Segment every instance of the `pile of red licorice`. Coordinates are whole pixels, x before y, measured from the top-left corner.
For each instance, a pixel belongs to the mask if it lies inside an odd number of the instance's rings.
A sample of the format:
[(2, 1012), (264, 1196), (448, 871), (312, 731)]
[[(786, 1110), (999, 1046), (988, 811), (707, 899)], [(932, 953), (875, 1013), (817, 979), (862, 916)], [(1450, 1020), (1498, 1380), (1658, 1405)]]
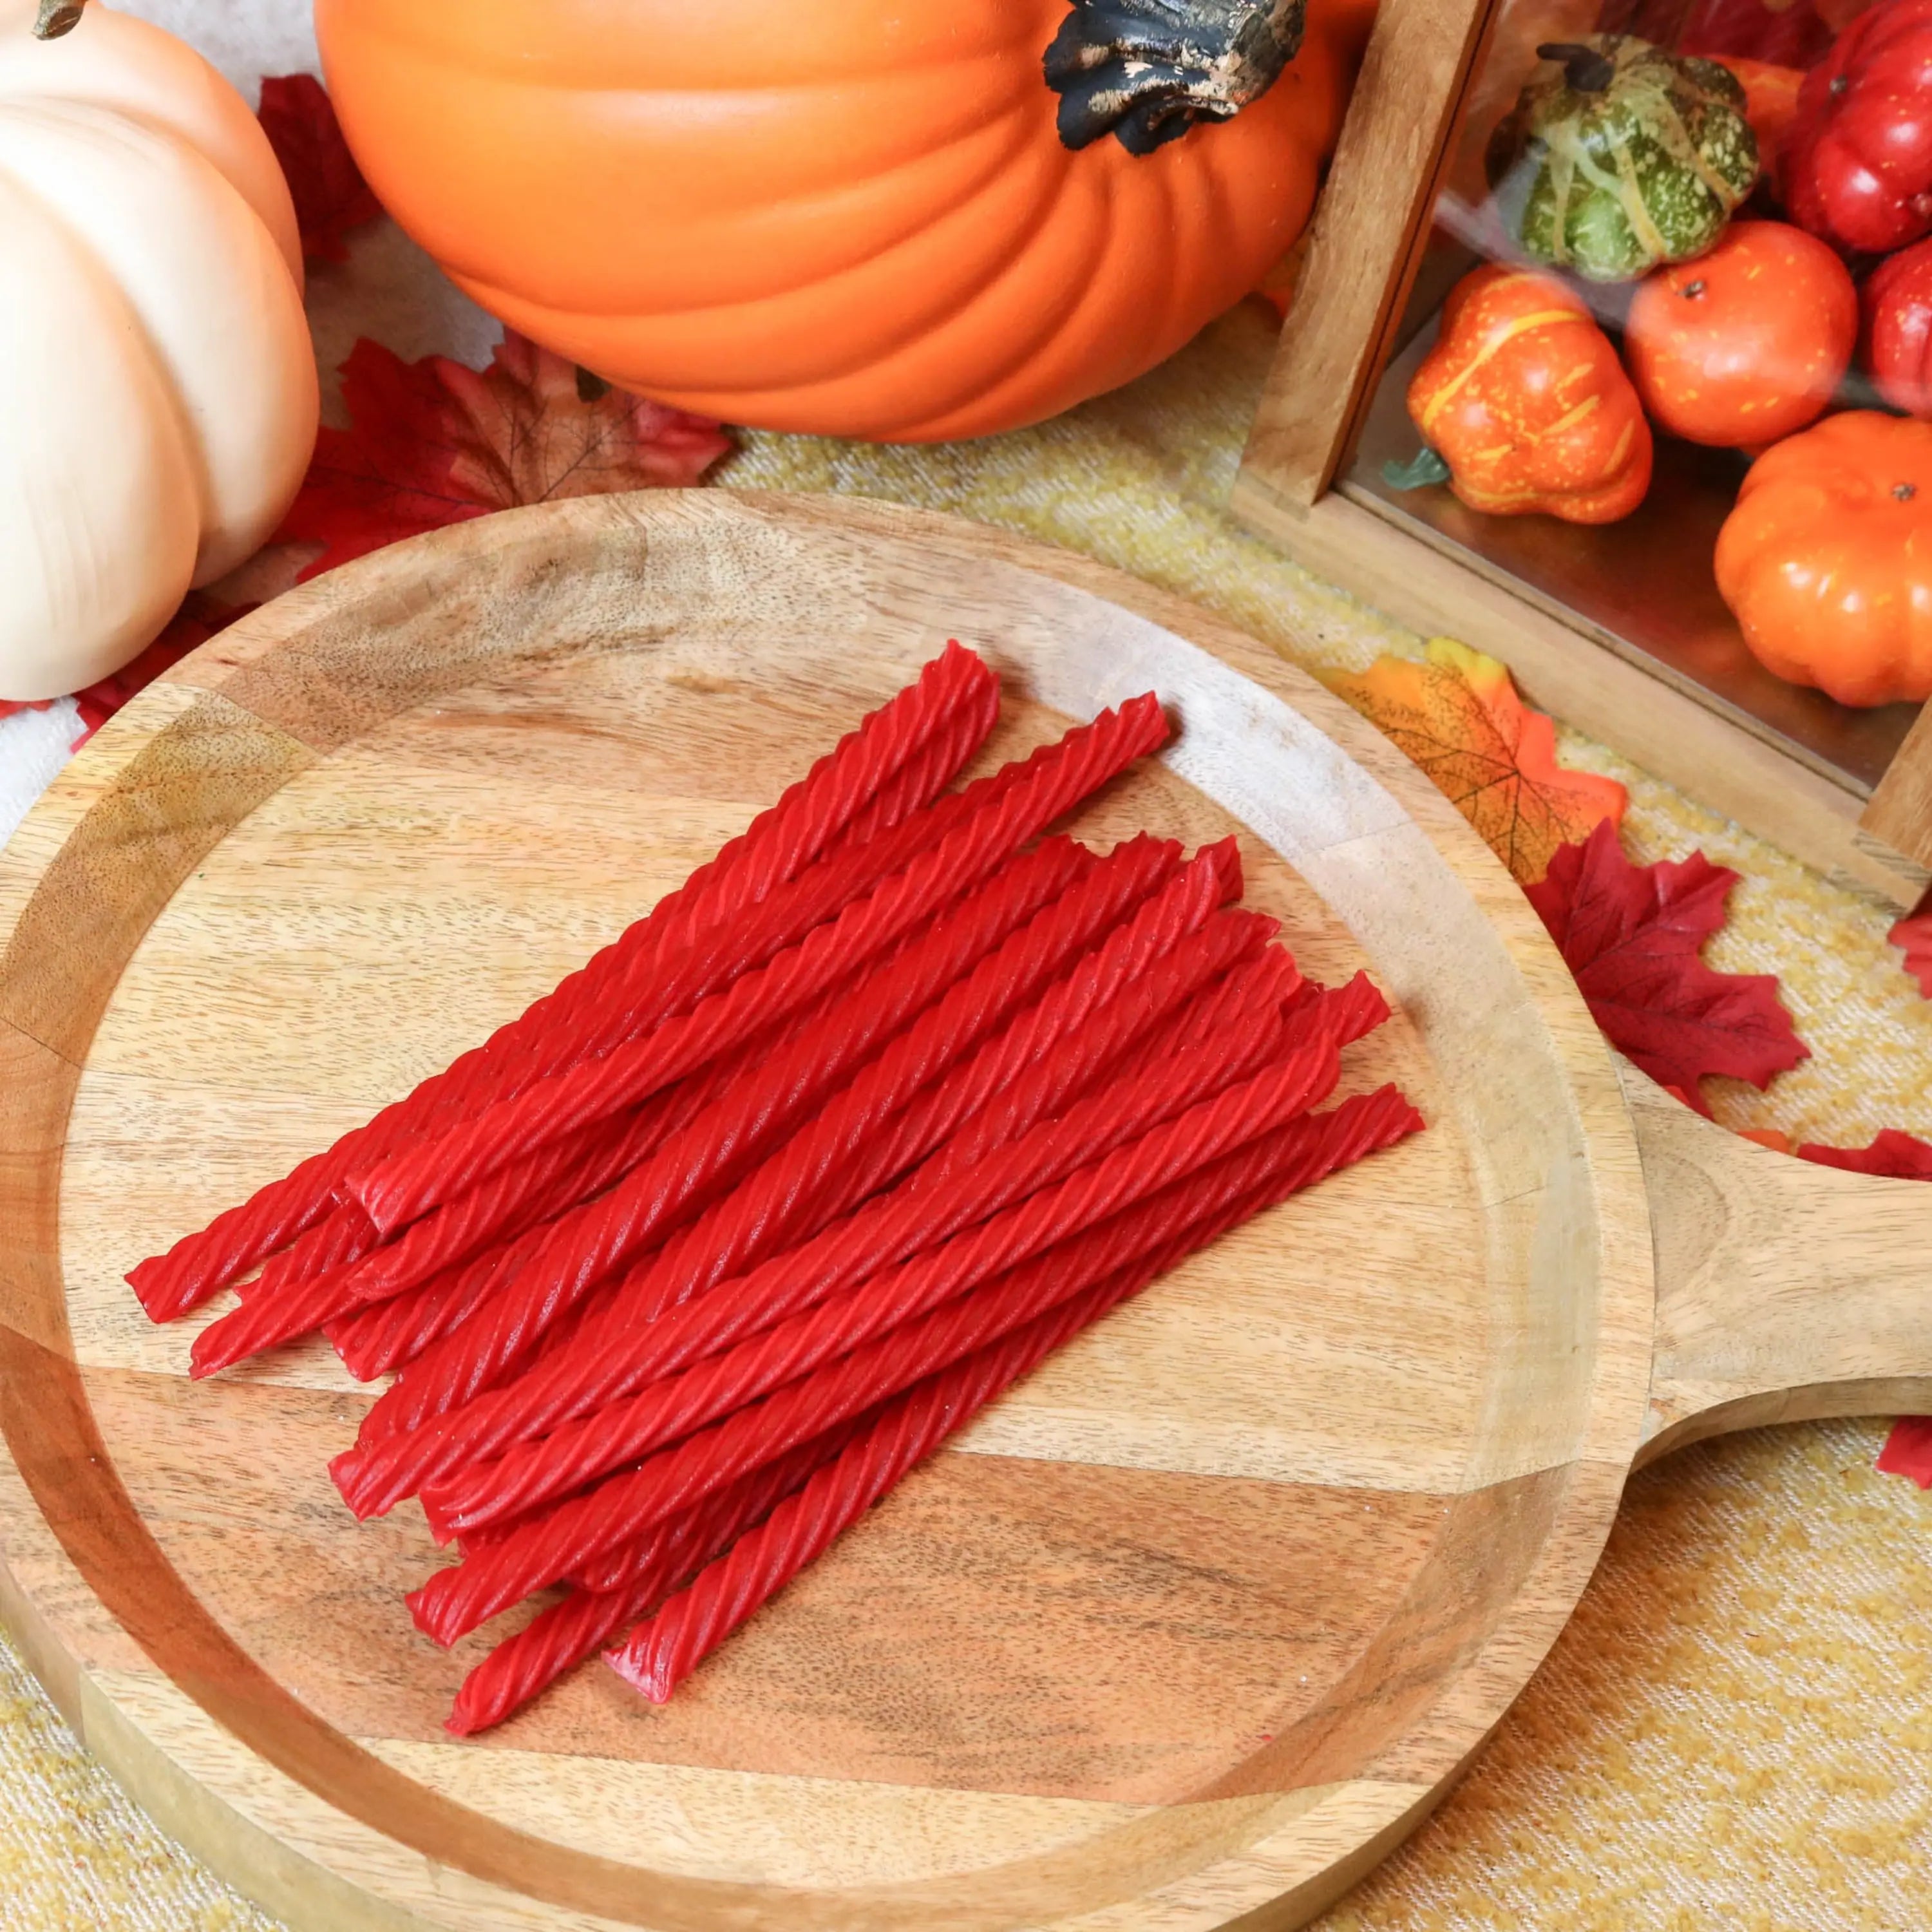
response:
[(705, 1656), (938, 1444), (1064, 1342), (1222, 1232), (1422, 1124), (1393, 1087), (1314, 1113), (1339, 1080), (1339, 1054), (1388, 1015), (1366, 980), (1325, 991), (1304, 981), (1269, 919), (1239, 909), (1240, 864), (1232, 840), (1197, 853), (1142, 835), (1102, 856), (1047, 828), (1168, 736), (1155, 699), (1141, 698), (957, 792), (947, 789), (993, 728), (998, 689), (980, 658), (953, 645), (713, 859), (557, 989), (411, 1094), (129, 1276), (152, 1318), (176, 1318), (232, 1284), (241, 1298), (194, 1342), (197, 1376), (320, 1328), (359, 1378), (398, 1371), (332, 1473), (358, 1517), (418, 1496), (435, 1531), (463, 1553), (407, 1599), (418, 1628), (444, 1646), (552, 1585), (570, 1588), (470, 1673), (448, 1722), (464, 1734), (496, 1723), (614, 1637), (614, 1667), (658, 1702)]

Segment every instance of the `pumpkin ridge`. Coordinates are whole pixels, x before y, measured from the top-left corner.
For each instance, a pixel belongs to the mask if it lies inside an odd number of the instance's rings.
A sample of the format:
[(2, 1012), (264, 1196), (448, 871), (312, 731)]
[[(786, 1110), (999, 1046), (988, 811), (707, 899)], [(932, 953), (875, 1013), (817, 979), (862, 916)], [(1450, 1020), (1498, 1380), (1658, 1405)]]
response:
[[(1067, 170), (1061, 170), (1060, 186), (1042, 198), (1006, 259), (988, 280), (967, 279), (960, 284), (957, 296), (946, 308), (928, 311), (922, 316), (917, 335), (924, 336), (958, 320), (1024, 265), (1028, 244), (1045, 229), (1065, 188)], [(893, 356), (918, 346), (917, 340), (896, 346), (884, 356), (858, 346), (847, 362), (830, 365), (798, 387), (808, 388), (848, 381), (862, 370), (888, 373)], [(464, 278), (461, 284), (485, 308), (514, 302), (528, 308), (542, 308), (512, 291), (492, 289), (488, 284)], [(890, 249), (830, 276), (814, 277), (808, 286), (821, 289), (836, 284), (841, 277), (876, 265)], [(704, 393), (720, 399), (759, 394), (763, 391), (711, 384)], [(788, 288), (758, 298), (760, 302), (781, 303), (791, 300), (801, 291)], [(740, 302), (711, 306), (718, 313), (740, 313), (757, 304)], [(650, 320), (661, 314), (686, 320), (704, 316), (706, 309), (656, 312)], [(922, 238), (931, 232), (930, 226), (892, 244), (895, 249)], [(707, 406), (704, 412), (731, 418), (730, 407)], [(1015, 362), (1035, 352), (1030, 344), (1013, 353)], [(952, 213), (962, 218), (967, 211), (962, 206)]]
[[(1690, 170), (1714, 198), (1723, 203), (1730, 193), (1728, 184), (1705, 160), (1675, 103), (1666, 95), (1660, 94), (1658, 130), (1673, 159)], [(1700, 92), (1699, 104), (1708, 109), (1712, 96)]]
[(1643, 197), (1636, 164), (1628, 142), (1619, 138), (1612, 142), (1618, 169), (1616, 192), (1629, 227), (1647, 254), (1659, 256), (1667, 252), (1666, 243)]
[[(98, 290), (110, 290), (126, 320), (126, 334), (137, 343), (151, 370), (192, 483), (196, 520), (206, 532), (216, 518), (218, 496), (208, 448), (171, 369), (169, 358), (139, 304), (127, 292), (112, 262), (93, 236), (9, 161), (0, 140), (0, 175), (61, 231), (87, 264)], [(5, 119), (9, 124), (35, 122), (65, 128), (83, 141), (118, 138), (118, 130), (128, 120), (115, 109), (100, 108), (64, 96), (8, 103)], [(153, 141), (176, 148), (185, 159), (202, 161), (208, 173), (244, 207), (248, 205), (224, 175), (166, 130), (152, 130)], [(124, 142), (131, 160), (139, 149)]]
[[(1600, 394), (1592, 394), (1556, 422), (1533, 433), (1532, 440), (1539, 442), (1564, 435), (1598, 410), (1603, 400)], [(1627, 431), (1624, 442), (1628, 441)], [(1623, 446), (1617, 446), (1620, 452)]]
[[(568, 303), (568, 313), (610, 321), (644, 314), (650, 317), (698, 316), (708, 311), (738, 308), (748, 303), (790, 298), (838, 277), (863, 271), (930, 231), (934, 219), (922, 205), (914, 206), (893, 233), (829, 268), (821, 261), (798, 265), (795, 279), (761, 284), (754, 290), (687, 300), (646, 299), (624, 290), (614, 290), (602, 300), (574, 298)], [(943, 146), (906, 156), (889, 170), (856, 184), (813, 190), (817, 202), (805, 197), (769, 201), (748, 212), (762, 220), (773, 214), (833, 211), (840, 202), (867, 199), (880, 184), (938, 160), (1001, 129), (1009, 135), (995, 147), (988, 142), (986, 158), (964, 192), (950, 194), (942, 220), (952, 220), (1009, 182), (1016, 166), (1030, 158), (1030, 142), (1023, 111), (1018, 109), (965, 130)], [(499, 284), (481, 267), (471, 266), (460, 251), (445, 248), (440, 258), (447, 270), (524, 300), (537, 300), (522, 290)]]
[(1520, 336), (1552, 323), (1575, 320), (1575, 310), (1552, 308), (1509, 320), (1487, 332), (1472, 358), (1441, 390), (1432, 395), (1418, 426), (1425, 436), (1448, 404), (1482, 371), (1498, 352)]

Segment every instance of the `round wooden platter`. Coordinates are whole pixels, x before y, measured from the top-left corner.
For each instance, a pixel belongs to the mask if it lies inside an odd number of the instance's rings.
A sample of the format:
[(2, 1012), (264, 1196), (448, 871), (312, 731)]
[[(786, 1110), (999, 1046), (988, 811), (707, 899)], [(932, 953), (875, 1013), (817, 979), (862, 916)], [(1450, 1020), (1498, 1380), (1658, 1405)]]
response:
[[(133, 704), (80, 756), (0, 858), (0, 1610), (76, 1729), (162, 1824), (301, 1928), (1003, 1932), (1300, 1923), (1345, 1888), (1419, 1819), (1533, 1672), (1588, 1580), (1634, 1457), (1731, 1423), (1922, 1400), (1932, 1391), (1932, 1325), (1907, 1304), (1932, 1196), (1789, 1163), (1718, 1132), (1615, 1067), (1521, 893), (1424, 777), (1306, 676), (1203, 614), (1084, 562), (950, 520), (854, 502), (710, 492), (580, 501), (492, 518), (400, 546), (284, 598), (225, 633)], [(416, 1510), (356, 1526), (325, 1474), (369, 1400), (318, 1343), (192, 1386), (184, 1376), (195, 1322), (150, 1328), (122, 1272), (357, 1120), (518, 1010), (669, 888), (951, 635), (986, 653), (1008, 694), (995, 758), (1140, 689), (1157, 688), (1180, 727), (1174, 748), (1082, 814), (1083, 834), (1240, 835), (1250, 889), (1317, 976), (1369, 968), (1399, 1006), (1396, 1021), (1348, 1058), (1346, 1090), (1399, 1079), (1429, 1118), (1428, 1132), (1272, 1214), (1172, 1276), (1046, 1367), (914, 1477), (658, 1709), (593, 1664), (496, 1733), (459, 1744), (440, 1728), (460, 1676), (500, 1626), (445, 1654), (413, 1632), (399, 1598), (440, 1560)]]

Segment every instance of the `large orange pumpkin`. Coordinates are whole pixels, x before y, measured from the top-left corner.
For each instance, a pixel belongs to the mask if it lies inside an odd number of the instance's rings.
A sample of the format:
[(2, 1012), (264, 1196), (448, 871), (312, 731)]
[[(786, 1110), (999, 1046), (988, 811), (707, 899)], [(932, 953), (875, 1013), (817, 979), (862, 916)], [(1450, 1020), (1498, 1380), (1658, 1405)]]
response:
[(1774, 674), (1858, 706), (1932, 698), (1932, 424), (1862, 410), (1834, 416), (1778, 444), (1754, 463), (1718, 538), (1714, 560), (1717, 583), (1752, 650)]
[(1272, 86), (1230, 120), (1203, 122), (1146, 154), (1108, 136), (1075, 149), (1062, 141), (1042, 60), (1070, 17), (1070, 0), (317, 0), (315, 11), (328, 80), (352, 149), (384, 203), (464, 288), (507, 322), (618, 385), (739, 423), (898, 441), (974, 436), (1042, 418), (1144, 372), (1255, 285), (1302, 230), (1334, 138), (1373, 0), (1316, 0), (1300, 53)]

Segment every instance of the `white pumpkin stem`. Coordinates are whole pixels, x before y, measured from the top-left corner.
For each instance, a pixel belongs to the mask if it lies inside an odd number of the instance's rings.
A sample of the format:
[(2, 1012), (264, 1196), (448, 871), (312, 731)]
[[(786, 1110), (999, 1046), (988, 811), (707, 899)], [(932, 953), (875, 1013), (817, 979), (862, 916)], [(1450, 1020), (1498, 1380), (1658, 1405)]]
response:
[(40, 0), (33, 32), (35, 37), (44, 40), (58, 38), (72, 31), (80, 21), (86, 0)]

